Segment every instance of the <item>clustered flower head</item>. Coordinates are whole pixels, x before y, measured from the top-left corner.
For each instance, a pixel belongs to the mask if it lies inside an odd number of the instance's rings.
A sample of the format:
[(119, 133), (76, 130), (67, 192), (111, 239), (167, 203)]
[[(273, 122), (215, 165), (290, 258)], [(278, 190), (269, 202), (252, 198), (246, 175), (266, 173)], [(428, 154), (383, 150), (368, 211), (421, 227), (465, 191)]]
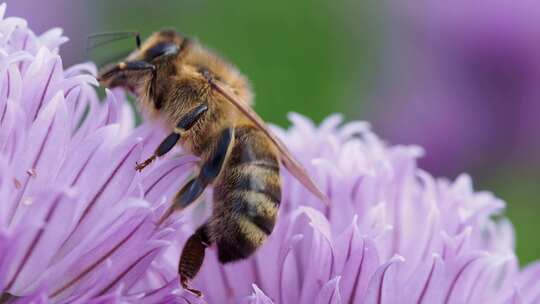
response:
[(208, 249), (203, 269), (191, 285), (205, 293), (202, 299), (180, 289), (176, 272), (180, 249), (211, 206), (210, 196), (197, 208), (185, 214), (177, 214), (166, 226), (156, 224), (172, 196), (193, 172), (197, 158), (177, 153), (156, 163), (140, 174), (134, 170), (135, 163), (149, 156), (162, 138), (164, 132), (150, 122), (134, 128), (134, 115), (122, 92), (108, 92), (104, 102), (100, 102), (95, 92), (95, 68), (87, 63), (64, 70), (57, 48), (66, 40), (57, 28), (38, 36), (28, 29), (25, 20), (4, 17), (4, 4), (1, 9), (0, 37), (0, 303), (537, 303), (540, 299), (540, 263), (520, 270), (514, 251), (513, 229), (510, 223), (500, 216), (505, 204), (487, 192), (474, 192), (469, 176), (464, 175), (453, 181), (436, 179), (415, 166), (422, 152), (418, 147), (388, 146), (371, 132), (367, 124), (360, 122), (342, 123), (340, 115), (332, 115), (318, 126), (297, 113), (290, 116), (293, 126), (287, 130), (274, 128), (331, 199), (332, 204), (326, 207), (283, 170), (283, 197), (276, 227), (267, 242), (248, 260), (225, 266), (218, 264), (214, 248)]
[(353, 122), (340, 126), (341, 118), (337, 115), (328, 118), (318, 127), (301, 115), (290, 115), (294, 126), (287, 131), (276, 130), (300, 160), (307, 164), (311, 161), (310, 171), (324, 187), (333, 204), (326, 208), (286, 173), (284, 177), (284, 196), (277, 226), (266, 245), (251, 259), (228, 267), (221, 267), (214, 258), (208, 261), (195, 285), (205, 291), (208, 303), (219, 303), (228, 298), (237, 303), (253, 288), (249, 303), (535, 303), (540, 301), (540, 264), (531, 266), (520, 272), (514, 252), (513, 229), (506, 219), (492, 220), (503, 211), (504, 203), (487, 192), (474, 192), (470, 178), (464, 174), (455, 181), (436, 179), (416, 167), (416, 159), (423, 153), (419, 148), (400, 146), (389, 147), (373, 134), (365, 123)]

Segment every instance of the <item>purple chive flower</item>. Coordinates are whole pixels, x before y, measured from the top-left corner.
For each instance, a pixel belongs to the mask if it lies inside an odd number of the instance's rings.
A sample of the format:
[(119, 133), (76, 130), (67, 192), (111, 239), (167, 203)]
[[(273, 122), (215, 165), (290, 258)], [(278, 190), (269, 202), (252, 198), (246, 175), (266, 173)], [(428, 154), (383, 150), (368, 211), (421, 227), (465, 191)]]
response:
[(24, 20), (16, 18), (3, 18), (6, 5), (0, 6), (0, 181), (0, 297), (23, 303), (37, 301), (56, 303), (99, 303), (111, 301), (155, 302), (168, 296), (175, 285), (160, 282), (141, 284), (140, 280), (146, 273), (151, 262), (166, 248), (178, 225), (174, 223), (166, 227), (156, 227), (156, 215), (168, 192), (176, 190), (191, 170), (193, 158), (185, 157), (162, 162), (141, 176), (134, 169), (134, 164), (150, 152), (152, 128), (146, 125), (132, 132), (133, 115), (122, 94), (109, 92), (104, 103), (99, 103), (95, 91), (95, 68), (90, 64), (77, 65), (64, 71), (61, 59), (57, 53), (59, 45), (66, 40), (59, 30), (52, 30), (38, 36), (28, 29)]
[(540, 263), (520, 271), (515, 254), (512, 225), (504, 219), (494, 220), (503, 210), (505, 204), (487, 192), (475, 192), (469, 177), (464, 175), (453, 181), (437, 179), (416, 167), (417, 157), (423, 152), (417, 147), (387, 146), (362, 122), (341, 123), (340, 115), (329, 116), (319, 127), (300, 115), (290, 115), (294, 126), (287, 131), (274, 128), (331, 198), (332, 206), (324, 206), (284, 170), (283, 175), (283, 198), (276, 228), (264, 246), (252, 257), (239, 263), (223, 266), (218, 264), (214, 248), (209, 248), (202, 271), (192, 284), (203, 291), (205, 297), (198, 299), (180, 289), (176, 271), (180, 248), (211, 206), (208, 200), (188, 214), (180, 214), (165, 227), (156, 227), (156, 222), (174, 193), (193, 171), (195, 157), (174, 155), (159, 161), (140, 174), (134, 171), (134, 163), (148, 156), (163, 136), (158, 127), (147, 123), (133, 130), (133, 115), (121, 92), (109, 92), (104, 103), (99, 102), (94, 91), (94, 68), (90, 65), (79, 65), (64, 71), (56, 49), (64, 40), (58, 30), (35, 36), (21, 19), (0, 18), (0, 198), (0, 300), (24, 303), (532, 303), (540, 301)]
[(451, 1), (425, 1), (418, 3), (403, 1), (388, 2), (389, 32), (385, 57), (384, 74), (375, 108), (375, 125), (383, 135), (395, 142), (420, 144), (429, 152), (420, 163), (427, 169), (439, 173), (453, 175), (465, 170), (489, 172), (492, 163), (526, 165), (540, 161), (540, 141), (537, 135), (540, 131), (540, 120), (536, 119), (540, 111), (540, 91), (537, 85), (540, 81), (540, 42), (537, 38), (540, 34), (540, 3), (534, 0), (514, 1), (498, 0), (486, 3), (463, 0)]
[[(464, 174), (453, 181), (437, 179), (417, 168), (416, 160), (423, 152), (417, 147), (387, 146), (371, 132), (365, 123), (353, 122), (340, 126), (341, 119), (339, 115), (330, 116), (318, 127), (303, 116), (292, 114), (293, 127), (287, 131), (275, 130), (325, 188), (333, 203), (329, 208), (315, 199), (288, 174), (284, 173), (284, 195), (276, 228), (265, 245), (251, 258), (242, 262), (224, 267), (217, 263), (215, 252), (211, 249), (200, 275), (192, 285), (204, 291), (206, 303), (535, 303), (540, 301), (540, 264), (533, 265), (520, 272), (514, 250), (514, 238), (511, 224), (505, 218), (496, 221), (491, 218), (504, 210), (504, 203), (487, 192), (474, 192), (470, 178)], [(175, 277), (174, 269), (181, 246), (171, 247), (158, 264), (167, 278)], [(181, 233), (184, 241), (190, 233)]]

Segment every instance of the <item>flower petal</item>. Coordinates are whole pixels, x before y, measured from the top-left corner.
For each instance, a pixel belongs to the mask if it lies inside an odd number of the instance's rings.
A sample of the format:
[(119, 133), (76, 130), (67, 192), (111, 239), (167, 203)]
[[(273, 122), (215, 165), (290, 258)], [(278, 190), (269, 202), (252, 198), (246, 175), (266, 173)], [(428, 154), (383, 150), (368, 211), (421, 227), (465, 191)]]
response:
[(398, 256), (394, 256), (386, 263), (380, 266), (375, 273), (369, 284), (365, 300), (365, 303), (397, 303), (396, 295), (398, 290), (397, 281), (397, 277), (395, 272), (396, 264), (401, 263), (404, 261), (403, 257)]
[(338, 304), (342, 303), (342, 298), (341, 298), (339, 286), (341, 277), (338, 276), (326, 283), (321, 289), (317, 297), (316, 304)]

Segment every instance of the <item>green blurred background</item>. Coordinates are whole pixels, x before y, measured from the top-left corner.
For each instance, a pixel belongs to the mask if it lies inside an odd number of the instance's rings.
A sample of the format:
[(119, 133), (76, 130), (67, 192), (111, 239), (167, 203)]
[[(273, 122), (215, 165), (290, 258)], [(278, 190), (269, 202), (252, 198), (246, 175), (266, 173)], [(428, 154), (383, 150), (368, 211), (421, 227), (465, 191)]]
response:
[[(251, 80), (256, 92), (256, 109), (266, 121), (287, 126), (286, 114), (291, 111), (302, 113), (318, 122), (333, 112), (343, 112), (347, 120), (358, 119), (373, 121), (381, 109), (379, 97), (385, 80), (384, 74), (389, 72), (401, 46), (388, 42), (395, 33), (396, 22), (389, 22), (389, 10), (378, 1), (347, 1), (300, 0), (254, 1), (243, 0), (225, 1), (161, 1), (125, 0), (71, 1), (51, 0), (47, 10), (35, 10), (36, 1), (18, 0), (9, 3), (8, 14), (28, 18), (33, 28), (43, 30), (55, 25), (64, 27), (72, 41), (62, 49), (66, 65), (100, 57), (100, 54), (87, 54), (84, 49), (87, 36), (91, 33), (132, 30), (139, 31), (144, 37), (163, 27), (173, 27), (187, 35), (196, 37), (202, 42), (236, 64)], [(538, 199), (540, 195), (538, 166), (536, 162), (515, 164), (495, 159), (481, 166), (470, 167), (462, 163), (452, 164), (452, 170), (441, 170), (435, 165), (429, 170), (454, 179), (456, 172), (469, 172), (475, 180), (477, 189), (489, 189), (508, 203), (508, 214), (517, 230), (517, 251), (522, 264), (540, 258), (540, 244), (537, 233), (540, 228)], [(132, 48), (133, 41), (122, 41), (106, 50), (112, 53)], [(374, 126), (376, 133), (384, 127), (385, 122), (377, 120)], [(531, 133), (531, 140), (538, 140), (540, 135)], [(494, 129), (492, 136), (498, 136), (498, 130)], [(391, 138), (391, 143), (401, 143)]]

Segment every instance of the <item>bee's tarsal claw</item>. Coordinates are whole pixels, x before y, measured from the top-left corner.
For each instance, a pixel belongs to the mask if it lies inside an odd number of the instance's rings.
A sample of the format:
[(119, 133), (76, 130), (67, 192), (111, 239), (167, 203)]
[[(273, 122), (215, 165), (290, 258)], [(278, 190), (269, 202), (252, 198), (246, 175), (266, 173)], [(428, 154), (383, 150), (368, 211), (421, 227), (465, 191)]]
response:
[(198, 297), (202, 297), (202, 292), (196, 289), (190, 288), (188, 284), (188, 280), (186, 277), (182, 276), (181, 275), (180, 281), (182, 288), (183, 288), (188, 291), (192, 293)]
[(140, 172), (157, 158), (156, 157), (154, 154), (153, 156), (145, 160), (144, 162), (140, 163), (137, 162), (136, 165), (135, 169)]

